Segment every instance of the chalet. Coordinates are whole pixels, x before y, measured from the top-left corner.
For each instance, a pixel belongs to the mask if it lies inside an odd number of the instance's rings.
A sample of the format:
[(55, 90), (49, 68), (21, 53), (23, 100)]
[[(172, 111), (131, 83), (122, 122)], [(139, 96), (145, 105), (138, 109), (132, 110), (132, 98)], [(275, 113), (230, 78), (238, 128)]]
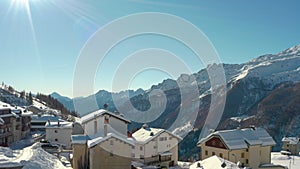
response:
[(282, 152), (284, 154), (299, 155), (300, 145), (300, 138), (294, 137), (283, 137), (282, 142), (283, 144), (281, 153)]
[(147, 126), (149, 125), (143, 125), (143, 127), (132, 134), (132, 137), (135, 141), (135, 147), (134, 156), (135, 160), (136, 160), (143, 163), (147, 165), (151, 165), (172, 166), (177, 165), (178, 159), (178, 143), (183, 139), (178, 136), (166, 130), (157, 128), (151, 128)]
[(259, 169), (266, 168), (271, 169), (284, 168), (284, 167), (271, 164), (271, 148), (276, 144), (272, 137), (268, 134), (266, 130), (262, 128), (256, 128), (251, 128), (217, 131), (210, 134), (206, 137), (201, 139), (198, 143), (198, 146), (201, 147), (201, 159), (203, 160), (215, 155), (219, 157), (235, 163), (240, 163), (242, 167), (249, 167), (253, 169)]

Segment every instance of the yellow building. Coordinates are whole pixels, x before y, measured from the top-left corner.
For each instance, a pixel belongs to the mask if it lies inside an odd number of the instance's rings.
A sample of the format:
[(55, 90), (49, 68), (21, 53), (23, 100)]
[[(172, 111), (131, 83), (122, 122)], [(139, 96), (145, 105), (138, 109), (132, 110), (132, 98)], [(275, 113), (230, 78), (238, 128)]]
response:
[(134, 150), (134, 144), (131, 140), (115, 134), (113, 133), (108, 133), (108, 135), (103, 137), (98, 137), (94, 139), (90, 139), (88, 136), (80, 135), (73, 135), (72, 138), (73, 157), (72, 161), (73, 169), (87, 169), (85, 168), (94, 169), (131, 169), (131, 164), (132, 154)]
[(198, 142), (198, 146), (201, 147), (201, 153), (200, 155), (202, 160), (210, 157), (215, 155), (235, 163), (240, 163), (242, 167), (250, 167), (253, 169), (259, 169), (266, 168), (270, 169), (285, 168), (277, 165), (276, 166), (271, 164), (271, 149), (276, 143), (264, 128), (246, 128), (244, 129), (226, 130), (221, 131), (217, 131), (212, 133)]

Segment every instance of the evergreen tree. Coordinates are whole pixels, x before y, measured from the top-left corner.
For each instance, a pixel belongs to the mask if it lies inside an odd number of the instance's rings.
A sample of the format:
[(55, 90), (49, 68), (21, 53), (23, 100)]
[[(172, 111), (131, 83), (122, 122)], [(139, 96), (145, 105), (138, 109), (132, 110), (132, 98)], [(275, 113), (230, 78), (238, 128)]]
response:
[(31, 92), (30, 92), (28, 97), (28, 101), (31, 106), (33, 104), (33, 100)]
[(25, 93), (24, 89), (21, 93), (20, 91), (20, 98), (25, 98)]

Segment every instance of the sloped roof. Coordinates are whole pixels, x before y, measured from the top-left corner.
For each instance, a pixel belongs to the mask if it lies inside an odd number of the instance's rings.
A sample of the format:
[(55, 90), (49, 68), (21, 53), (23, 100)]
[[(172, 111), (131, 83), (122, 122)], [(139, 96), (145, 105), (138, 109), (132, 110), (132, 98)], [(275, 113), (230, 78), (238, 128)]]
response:
[[(238, 168), (237, 164), (234, 163), (221, 158), (216, 156), (216, 155), (209, 157), (202, 161), (198, 161), (194, 163), (190, 166), (190, 169), (201, 169), (198, 167), (197, 166), (199, 162), (201, 166), (205, 169), (225, 169)], [(225, 163), (225, 167), (222, 167), (222, 164)]]
[(85, 135), (72, 135), (71, 138), (72, 144), (86, 144), (88, 139), (89, 139), (89, 137)]
[(155, 128), (151, 128), (149, 127), (147, 128), (142, 128), (133, 133), (132, 136), (135, 140), (142, 143), (146, 143), (155, 138), (159, 135), (164, 132), (166, 132), (180, 140), (182, 140), (182, 138), (164, 129)]
[(299, 142), (299, 138), (295, 137), (283, 137), (282, 141), (284, 142), (288, 142), (290, 144), (298, 144)]
[(129, 120), (125, 118), (120, 115), (117, 115), (113, 113), (103, 109), (99, 109), (99, 110), (92, 112), (82, 117), (81, 117), (80, 121), (82, 124), (87, 122), (91, 120), (97, 118), (95, 117), (101, 116), (105, 114), (107, 114), (114, 117), (119, 119), (128, 123), (130, 123), (130, 120)]
[(70, 122), (64, 121), (66, 122), (59, 122), (59, 124), (58, 126), (58, 122), (52, 122), (48, 123), (48, 121), (45, 125), (46, 128), (73, 128), (73, 124), (74, 123)]
[(134, 144), (132, 140), (126, 138), (116, 134), (112, 133), (108, 133), (107, 136), (102, 137), (98, 137), (94, 139), (90, 140), (88, 140), (88, 147), (90, 148), (96, 146), (98, 144), (111, 138), (115, 138), (119, 140), (129, 144), (130, 145), (134, 146)]
[(200, 144), (215, 136), (219, 136), (224, 142), (229, 149), (243, 149), (248, 148), (248, 145), (257, 145), (268, 146), (272, 146), (276, 144), (272, 137), (268, 134), (266, 130), (262, 128), (257, 128), (253, 129), (251, 128), (247, 128), (245, 129), (226, 130), (218, 131), (212, 133), (206, 137), (201, 139), (198, 143), (199, 144)]

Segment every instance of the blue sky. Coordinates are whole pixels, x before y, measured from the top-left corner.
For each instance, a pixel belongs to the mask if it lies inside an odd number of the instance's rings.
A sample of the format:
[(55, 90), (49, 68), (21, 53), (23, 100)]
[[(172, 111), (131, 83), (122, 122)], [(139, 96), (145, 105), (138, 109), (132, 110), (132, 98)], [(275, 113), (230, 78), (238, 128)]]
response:
[[(215, 47), (223, 63), (242, 63), (264, 54), (275, 53), (300, 43), (300, 33), (299, 12), (300, 0), (275, 0), (271, 1), (251, 0), (230, 0), (226, 1), (216, 0), (196, 1), (176, 0), (168, 1), (146, 0), (114, 1), (108, 0), (102, 1), (96, 0), (1, 0), (0, 5), (0, 55), (1, 61), (0, 72), (0, 79), (6, 83), (15, 87), (16, 89), (49, 94), (54, 91), (72, 97), (73, 76), (77, 59), (84, 44), (97, 30), (114, 20), (127, 15), (143, 12), (159, 12), (171, 14), (185, 19), (193, 24), (205, 33)], [(178, 42), (165, 37), (154, 35), (147, 35), (130, 38), (118, 45), (112, 50), (107, 55), (98, 69), (95, 79), (94, 90), (104, 89), (111, 90), (111, 82), (114, 71), (125, 57), (138, 50), (148, 48), (161, 48), (172, 52), (182, 59), (194, 73), (198, 71), (204, 66), (191, 51)], [(148, 70), (137, 74), (133, 79), (130, 86), (125, 85), (118, 90), (130, 88), (135, 89), (141, 87), (146, 89), (170, 76), (167, 72), (156, 70)]]

